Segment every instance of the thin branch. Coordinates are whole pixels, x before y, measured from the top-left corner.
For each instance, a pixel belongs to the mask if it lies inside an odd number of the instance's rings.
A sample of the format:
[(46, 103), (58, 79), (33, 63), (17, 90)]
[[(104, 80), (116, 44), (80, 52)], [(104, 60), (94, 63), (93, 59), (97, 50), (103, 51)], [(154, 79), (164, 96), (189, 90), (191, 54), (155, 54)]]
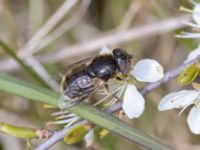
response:
[(37, 73), (50, 87), (56, 91), (59, 89), (59, 85), (54, 81), (46, 70), (35, 57), (31, 56), (33, 52), (36, 52), (36, 46), (41, 42), (42, 38), (46, 36), (56, 25), (66, 14), (78, 1), (79, 0), (66, 0), (61, 6), (49, 19), (39, 30), (27, 43), (27, 44), (22, 47), (19, 52), (19, 56), (22, 56), (26, 54), (27, 52), (29, 55), (29, 57), (24, 57), (27, 64), (31, 66)]
[[(36, 51), (36, 46), (41, 42), (42, 38), (46, 36), (55, 26), (66, 14), (78, 1), (79, 0), (66, 0), (61, 6), (50, 18), (39, 30), (27, 43), (27, 44), (22, 47), (19, 51), (18, 56), (25, 58), (25, 63), (32, 67), (39, 76), (53, 89), (57, 91), (59, 88), (58, 84), (54, 81), (46, 70), (38, 61), (35, 57), (31, 56), (32, 53)], [(27, 54), (27, 53), (29, 54), (28, 57), (23, 57), (23, 55)]]
[(147, 86), (142, 90), (141, 89), (141, 94), (144, 95), (148, 94), (148, 93), (162, 85), (171, 80), (175, 78), (181, 73), (184, 68), (191, 64), (194, 64), (199, 58), (200, 60), (200, 56), (198, 56), (198, 57), (185, 63), (184, 63), (177, 67), (165, 73), (165, 75), (162, 79), (162, 80), (152, 83)]
[(46, 84), (54, 90), (57, 91), (59, 91), (59, 85), (52, 77), (38, 60), (33, 56), (30, 56), (26, 58), (26, 63), (31, 66), (36, 73), (46, 82)]
[[(119, 44), (133, 40), (149, 37), (156, 35), (161, 34), (172, 31), (178, 29), (179, 29), (185, 26), (182, 22), (183, 21), (187, 21), (191, 18), (188, 16), (181, 16), (173, 18), (172, 18), (154, 23), (137, 27), (132, 28), (127, 30), (119, 31), (107, 32), (105, 33), (101, 36), (83, 43), (80, 43), (72, 46), (66, 47), (61, 50), (42, 55), (38, 56), (37, 57), (39, 61), (44, 63), (49, 62), (53, 63), (54, 62), (58, 61), (64, 58), (69, 58), (75, 56), (79, 56), (82, 54), (90, 53), (93, 52), (102, 47), (102, 45), (112, 45)], [(0, 61), (0, 71), (10, 71), (17, 68), (18, 67), (14, 61), (10, 59), (7, 59), (3, 61)], [(24, 57), (28, 57), (25, 54)]]
[(65, 33), (71, 28), (79, 22), (80, 22), (83, 17), (86, 13), (90, 5), (91, 1), (92, 0), (82, 0), (79, 8), (71, 18), (59, 26), (53, 31), (52, 32), (51, 34), (46, 37), (41, 41), (36, 48), (38, 49), (36, 50), (39, 50), (45, 47), (49, 44), (54, 41), (60, 37)]
[(120, 30), (124, 29), (127, 29), (130, 25), (132, 21), (140, 9), (141, 8), (141, 4), (140, 1), (133, 1), (125, 14), (122, 18), (122, 20), (120, 24), (120, 25), (116, 28)]
[(31, 55), (35, 52), (38, 51), (34, 48), (38, 45), (37, 44), (41, 42), (42, 38), (48, 34), (61, 20), (66, 14), (78, 1), (79, 0), (66, 0), (60, 7), (49, 19), (39, 30), (28, 42), (26, 45), (21, 48), (19, 52), (19, 56), (22, 57), (28, 54)]
[(87, 120), (83, 120), (83, 121), (77, 123), (72, 126), (68, 127), (54, 133), (53, 136), (52, 136), (47, 140), (36, 148), (34, 149), (37, 150), (47, 150), (47, 149), (55, 144), (61, 140), (67, 133), (69, 131), (73, 128), (80, 125), (86, 124), (88, 122)]
[(43, 55), (38, 56), (39, 61), (44, 62), (55, 62), (65, 58), (66, 60), (66, 57), (79, 56), (82, 54), (93, 52), (102, 47), (102, 45), (118, 45), (125, 42), (132, 40), (140, 39), (145, 37), (146, 38), (155, 35), (161, 34), (172, 31), (178, 29), (179, 29), (185, 26), (182, 22), (183, 20), (185, 21), (190, 19), (190, 16), (180, 16), (178, 17), (172, 18), (154, 23), (133, 28), (121, 31), (117, 31), (115, 30), (111, 32), (109, 32), (93, 40), (86, 42), (74, 45), (69, 47), (69, 46), (65, 47), (61, 50), (50, 53)]
[[(198, 56), (198, 57), (188, 62), (182, 64), (176, 68), (173, 69), (165, 73), (165, 76), (160, 81), (152, 83), (148, 85), (142, 90), (141, 91), (142, 95), (145, 95), (149, 93), (157, 88), (162, 85), (173, 79), (178, 76), (185, 67), (191, 64), (193, 64), (198, 60), (196, 59), (200, 59), (200, 56)], [(70, 127), (71, 128), (66, 128), (54, 134), (51, 138), (47, 140), (36, 148), (35, 150), (46, 150), (57, 142), (62, 139), (67, 132), (72, 128)], [(118, 102), (106, 110), (104, 110), (108, 113), (112, 113), (117, 111), (121, 109), (122, 102)], [(78, 125), (83, 124), (87, 122), (86, 120), (83, 121), (73, 125), (73, 127)]]

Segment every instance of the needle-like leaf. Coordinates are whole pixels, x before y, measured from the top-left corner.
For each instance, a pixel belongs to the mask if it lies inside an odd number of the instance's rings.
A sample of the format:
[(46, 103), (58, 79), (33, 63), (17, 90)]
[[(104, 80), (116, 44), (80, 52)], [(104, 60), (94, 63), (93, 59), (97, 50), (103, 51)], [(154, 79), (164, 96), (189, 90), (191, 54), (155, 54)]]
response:
[[(118, 135), (123, 137), (144, 147), (148, 149), (157, 150), (169, 150), (170, 148), (163, 144), (159, 142), (159, 141), (143, 132), (138, 130), (124, 122), (115, 117), (100, 110), (92, 106), (82, 103), (80, 103), (72, 107), (68, 110), (84, 118), (89, 120), (94, 123), (104, 128), (109, 130)], [(13, 77), (7, 74), (0, 73), (0, 90), (21, 96), (22, 96), (30, 100), (32, 100), (50, 104), (53, 105), (58, 105), (58, 100), (60, 96), (60, 94), (31, 84), (21, 80)]]
[(15, 50), (13, 50), (4, 43), (5, 42), (0, 41), (0, 48), (8, 55), (15, 60), (26, 73), (41, 85), (45, 87), (49, 87), (47, 83), (36, 73), (27, 65), (26, 65), (22, 59), (18, 57), (14, 51)]

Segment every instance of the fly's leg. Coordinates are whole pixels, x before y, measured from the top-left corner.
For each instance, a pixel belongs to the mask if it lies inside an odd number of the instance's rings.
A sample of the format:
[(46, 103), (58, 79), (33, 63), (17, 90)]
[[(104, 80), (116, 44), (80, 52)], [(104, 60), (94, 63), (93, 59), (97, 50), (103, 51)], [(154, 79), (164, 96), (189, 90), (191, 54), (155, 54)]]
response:
[(108, 84), (106, 84), (103, 86), (106, 91), (105, 92), (103, 95), (107, 95), (100, 100), (93, 105), (96, 106), (107, 100), (109, 97), (112, 97), (112, 100), (107, 103), (106, 106), (109, 105), (114, 101), (118, 101), (120, 99), (113, 93), (112, 92), (109, 88)]
[(83, 100), (75, 100), (77, 101), (67, 103), (65, 106), (65, 109), (68, 109), (82, 101)]
[(118, 76), (115, 78), (119, 81), (123, 81), (124, 80), (120, 77)]
[(70, 98), (65, 96), (65, 94), (62, 94), (60, 98), (59, 97), (58, 105), (61, 110), (70, 108), (71, 107), (75, 105), (81, 101), (82, 101), (82, 99), (78, 99), (73, 101), (70, 101)]
[(120, 101), (120, 98), (114, 93), (110, 90), (108, 84), (104, 84), (106, 85), (104, 86), (106, 90), (110, 95), (111, 97), (112, 95), (112, 99), (104, 106), (108, 107), (112, 105), (118, 101)]
[(120, 100), (120, 98), (118, 97), (113, 93), (112, 92), (109, 88), (108, 84), (105, 84), (104, 86), (109, 95), (110, 95), (114, 98), (118, 100)]

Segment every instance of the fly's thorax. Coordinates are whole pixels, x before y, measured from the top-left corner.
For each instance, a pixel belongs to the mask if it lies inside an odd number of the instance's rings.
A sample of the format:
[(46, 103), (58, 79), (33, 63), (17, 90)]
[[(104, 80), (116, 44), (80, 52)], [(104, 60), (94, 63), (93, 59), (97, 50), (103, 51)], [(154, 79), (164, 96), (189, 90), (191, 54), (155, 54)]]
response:
[(94, 59), (88, 67), (87, 70), (89, 74), (93, 77), (101, 78), (102, 79), (106, 81), (113, 77), (114, 75), (115, 73), (116, 75), (117, 69), (117, 65), (112, 56), (113, 55), (101, 55), (94, 58)]

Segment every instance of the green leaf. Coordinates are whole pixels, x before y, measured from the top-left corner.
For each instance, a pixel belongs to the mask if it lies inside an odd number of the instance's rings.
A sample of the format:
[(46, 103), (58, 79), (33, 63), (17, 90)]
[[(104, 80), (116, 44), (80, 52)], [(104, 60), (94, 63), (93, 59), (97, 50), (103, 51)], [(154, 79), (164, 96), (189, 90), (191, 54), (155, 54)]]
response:
[(88, 130), (83, 126), (77, 126), (73, 128), (66, 134), (65, 138), (64, 136), (64, 141), (68, 144), (75, 144), (83, 140), (84, 136), (88, 133)]
[(36, 73), (28, 66), (23, 62), (23, 60), (18, 57), (14, 51), (15, 50), (13, 50), (7, 46), (4, 42), (0, 41), (0, 46), (5, 53), (15, 60), (26, 73), (41, 85), (47, 88), (49, 87), (47, 83)]
[(194, 81), (197, 76), (199, 72), (199, 69), (193, 64), (190, 65), (184, 69), (180, 75), (178, 77), (178, 82), (182, 85), (187, 85)]
[[(114, 133), (140, 145), (148, 149), (159, 150), (167, 150), (171, 149), (154, 138), (143, 132), (138, 130), (124, 122), (115, 117), (100, 110), (99, 109), (87, 104), (83, 103), (80, 103), (70, 108), (69, 107), (69, 111), (78, 115), (81, 117), (91, 121), (92, 122), (104, 128), (113, 132)], [(0, 73), (0, 90), (12, 93), (17, 95), (22, 96), (31, 100), (38, 101), (58, 106), (58, 100), (60, 96), (60, 94), (40, 87), (32, 85), (31, 84), (21, 80), (13, 77), (7, 74)]]
[(0, 132), (1, 132), (12, 135), (13, 136), (20, 138), (33, 138), (37, 137), (37, 135), (34, 129), (23, 127), (19, 127), (11, 125), (4, 123), (0, 123)]

